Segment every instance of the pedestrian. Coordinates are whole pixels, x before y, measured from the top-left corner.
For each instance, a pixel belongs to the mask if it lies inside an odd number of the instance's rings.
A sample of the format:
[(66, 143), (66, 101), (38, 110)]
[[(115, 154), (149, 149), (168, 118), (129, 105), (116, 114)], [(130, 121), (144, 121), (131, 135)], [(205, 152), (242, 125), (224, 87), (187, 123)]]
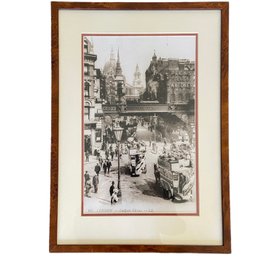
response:
[(103, 164), (104, 175), (106, 175), (107, 167), (107, 160), (105, 160)]
[(113, 192), (112, 196), (111, 197), (111, 204), (118, 202), (118, 198), (117, 193), (118, 195), (118, 189), (114, 189)]
[(118, 157), (118, 149), (116, 147), (115, 152), (116, 157)]
[(111, 151), (110, 155), (111, 153), (111, 159), (113, 162), (114, 155), (114, 151)]
[(109, 189), (109, 191), (111, 199), (111, 205), (112, 203), (112, 196), (115, 188), (114, 183), (114, 181), (112, 181), (112, 183)]
[(100, 150), (98, 148), (97, 153), (97, 158), (99, 161), (100, 155)]
[(85, 184), (84, 184), (85, 186), (87, 182), (90, 178), (90, 174), (89, 176), (88, 171), (85, 171), (84, 178), (85, 176)]
[(179, 193), (182, 193), (184, 185), (186, 184), (186, 177), (181, 173), (179, 173)]
[(160, 173), (158, 169), (157, 164), (154, 164), (154, 174), (156, 182), (157, 185), (160, 181)]
[(99, 178), (97, 174), (95, 174), (93, 178), (94, 193), (97, 193), (98, 190)]
[(110, 160), (108, 160), (107, 163), (107, 173), (109, 174), (111, 166), (112, 166), (112, 164)]
[(107, 149), (105, 152), (105, 158), (108, 159), (109, 157), (109, 151)]
[(85, 188), (85, 197), (86, 195), (89, 199), (91, 197), (90, 190), (92, 188), (90, 176), (89, 175), (89, 179), (86, 181)]
[(99, 159), (99, 161), (101, 168), (103, 163), (103, 159), (100, 154)]
[(99, 175), (101, 168), (99, 164), (97, 163), (94, 170), (95, 171), (97, 175)]
[(103, 150), (103, 152), (106, 148), (106, 143), (104, 141), (102, 144), (101, 150)]
[(86, 161), (90, 162), (89, 161), (89, 154), (88, 149), (85, 153)]

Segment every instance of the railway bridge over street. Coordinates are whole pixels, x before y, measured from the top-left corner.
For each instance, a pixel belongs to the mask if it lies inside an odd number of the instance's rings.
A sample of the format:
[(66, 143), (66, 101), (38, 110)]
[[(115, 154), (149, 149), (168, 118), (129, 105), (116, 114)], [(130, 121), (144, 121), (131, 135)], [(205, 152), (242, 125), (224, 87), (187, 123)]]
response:
[(192, 120), (193, 122), (194, 112), (194, 104), (193, 102), (189, 103), (175, 104), (162, 104), (154, 102), (148, 101), (150, 102), (131, 103), (125, 104), (127, 105), (121, 104), (116, 104), (114, 105), (106, 104), (102, 106), (103, 114), (106, 115), (110, 115), (131, 116), (135, 115), (140, 116), (148, 116), (157, 114), (168, 114), (176, 116), (178, 118), (184, 122), (186, 122), (186, 120)]

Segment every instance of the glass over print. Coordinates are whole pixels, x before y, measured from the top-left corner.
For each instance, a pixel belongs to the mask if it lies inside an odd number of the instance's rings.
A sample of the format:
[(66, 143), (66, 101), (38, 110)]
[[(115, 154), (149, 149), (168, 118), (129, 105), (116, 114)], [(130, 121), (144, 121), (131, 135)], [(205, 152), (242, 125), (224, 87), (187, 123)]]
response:
[(100, 215), (104, 214), (113, 215), (120, 213), (128, 215), (138, 214), (157, 214), (198, 215), (198, 186), (196, 178), (198, 174), (196, 144), (197, 132), (196, 128), (197, 88), (196, 70), (197, 60), (197, 34), (94, 34), (82, 34), (82, 62), (83, 72), (82, 81), (84, 114), (83, 119), (83, 215)]

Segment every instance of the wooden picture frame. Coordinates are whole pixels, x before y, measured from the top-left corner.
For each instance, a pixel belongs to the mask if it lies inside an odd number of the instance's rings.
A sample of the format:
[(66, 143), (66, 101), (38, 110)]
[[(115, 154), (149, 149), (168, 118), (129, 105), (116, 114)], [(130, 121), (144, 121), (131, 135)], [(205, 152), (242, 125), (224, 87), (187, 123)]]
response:
[[(51, 8), (52, 30), (52, 128), (51, 151), (51, 182), (50, 205), (50, 235), (49, 248), (50, 252), (172, 252), (213, 253), (231, 253), (230, 213), (229, 192), (229, 159), (228, 136), (228, 35), (229, 3), (227, 2), (163, 3), (90, 3), (68, 2), (51, 2)], [(139, 11), (143, 12), (150, 11), (182, 11), (186, 12), (191, 11), (219, 11), (220, 13), (220, 54), (219, 58), (220, 62), (220, 87), (219, 92), (220, 96), (220, 115), (220, 157), (220, 179), (219, 183), (221, 191), (221, 201), (220, 205), (222, 220), (222, 244), (211, 244), (181, 243), (169, 244), (143, 243), (127, 244), (116, 242), (112, 244), (97, 243), (93, 241), (89, 243), (76, 243), (69, 242), (63, 243), (59, 242), (58, 237), (59, 232), (58, 226), (62, 213), (59, 209), (59, 204), (64, 198), (59, 199), (60, 191), (59, 172), (61, 164), (60, 153), (62, 150), (59, 139), (61, 139), (60, 130), (60, 115), (61, 107), (60, 94), (61, 90), (60, 57), (60, 41), (64, 39), (59, 37), (60, 29), (60, 25), (59, 12), (63, 10), (79, 12), (77, 11), (102, 11), (106, 12), (119, 11)]]

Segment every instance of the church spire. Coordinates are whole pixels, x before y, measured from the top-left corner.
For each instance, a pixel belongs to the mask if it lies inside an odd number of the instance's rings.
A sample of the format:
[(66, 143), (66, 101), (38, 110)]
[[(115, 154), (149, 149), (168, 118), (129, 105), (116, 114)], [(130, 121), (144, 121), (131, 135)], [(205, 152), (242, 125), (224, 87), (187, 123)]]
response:
[(112, 46), (111, 48), (110, 57), (110, 61), (115, 61), (114, 53), (113, 48)]
[(137, 63), (136, 68), (136, 69), (135, 73), (139, 73), (139, 67)]
[(134, 73), (133, 86), (135, 87), (139, 90), (138, 93), (139, 94), (143, 87), (142, 86), (141, 76), (141, 72), (140, 72), (138, 64), (137, 63), (136, 68)]
[(122, 75), (122, 70), (120, 62), (119, 53), (119, 48), (118, 50), (117, 56), (116, 71), (116, 76), (117, 76), (120, 75), (118, 76)]
[(118, 49), (117, 58), (117, 62), (119, 62), (120, 64), (119, 51), (119, 47)]
[(152, 58), (153, 61), (156, 61), (157, 60), (157, 56), (156, 55), (155, 48), (154, 50), (154, 54)]
[(134, 75), (135, 80), (136, 79), (140, 79), (141, 73), (140, 73), (138, 64), (137, 63)]

